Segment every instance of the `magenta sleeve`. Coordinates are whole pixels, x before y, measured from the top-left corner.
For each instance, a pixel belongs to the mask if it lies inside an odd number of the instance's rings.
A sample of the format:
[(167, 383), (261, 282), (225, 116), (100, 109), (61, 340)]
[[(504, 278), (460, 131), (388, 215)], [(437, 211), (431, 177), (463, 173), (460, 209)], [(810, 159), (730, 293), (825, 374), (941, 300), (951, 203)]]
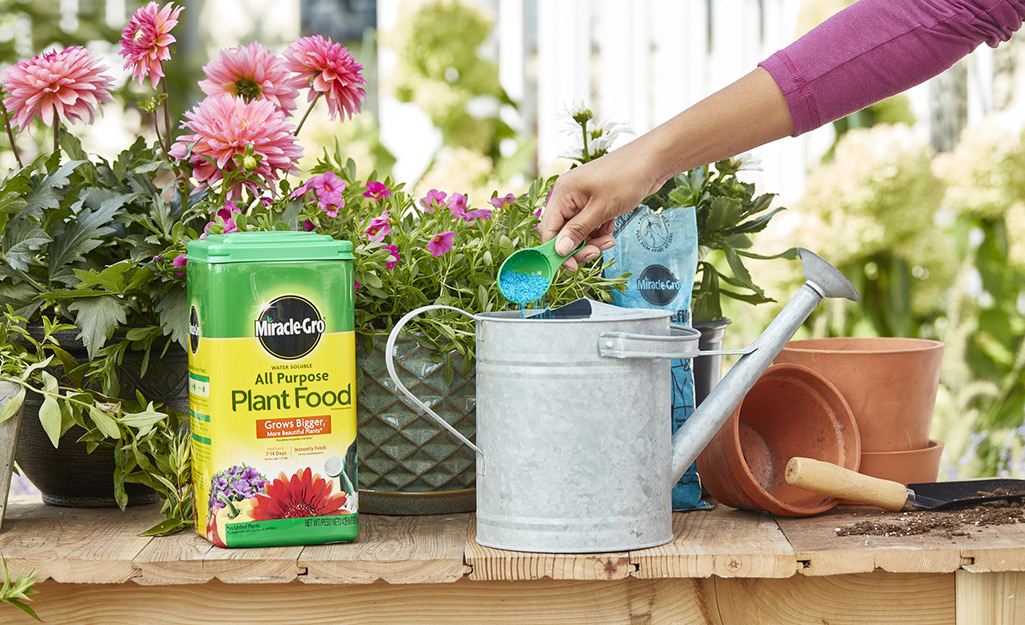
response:
[(760, 63), (773, 77), (785, 97), (794, 125), (794, 137), (912, 87), (944, 71), (984, 42), (994, 48), (1021, 27), (1025, 14), (1025, 0), (860, 0), (830, 18), (787, 47)]

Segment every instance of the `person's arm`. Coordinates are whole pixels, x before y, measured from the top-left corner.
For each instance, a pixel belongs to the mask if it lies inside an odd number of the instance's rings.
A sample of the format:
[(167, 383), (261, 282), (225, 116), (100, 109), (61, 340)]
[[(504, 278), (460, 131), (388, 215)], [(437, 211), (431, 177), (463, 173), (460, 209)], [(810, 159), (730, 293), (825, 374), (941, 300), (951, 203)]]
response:
[(589, 243), (565, 264), (572, 269), (612, 246), (612, 219), (631, 210), (673, 175), (753, 148), (784, 136), (800, 134), (902, 91), (941, 72), (983, 42), (995, 46), (1020, 28), (1025, 15), (1025, 0), (860, 0), (762, 63), (758, 69), (625, 146), (563, 175), (555, 186), (539, 228), (543, 241), (559, 234), (557, 250), (570, 251), (585, 237)]
[(569, 269), (576, 268), (575, 260), (590, 260), (614, 244), (611, 234), (612, 219), (637, 206), (645, 197), (658, 190), (665, 181), (683, 171), (732, 156), (768, 142), (792, 134), (793, 129), (787, 104), (778, 86), (765, 69), (759, 67), (733, 84), (715, 93), (648, 133), (598, 159), (562, 174), (556, 183), (541, 221), (540, 232), (543, 241), (562, 231), (555, 247), (561, 255), (570, 251), (583, 239), (600, 227), (585, 247), (566, 263)]

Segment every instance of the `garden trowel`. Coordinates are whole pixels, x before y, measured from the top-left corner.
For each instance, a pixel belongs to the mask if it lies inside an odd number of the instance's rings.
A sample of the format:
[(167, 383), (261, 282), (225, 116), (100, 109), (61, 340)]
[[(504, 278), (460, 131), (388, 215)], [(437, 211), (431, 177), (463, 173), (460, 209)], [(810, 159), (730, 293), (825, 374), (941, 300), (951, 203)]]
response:
[(996, 478), (945, 482), (903, 484), (862, 474), (833, 464), (809, 458), (793, 457), (788, 462), (785, 473), (785, 480), (793, 486), (824, 495), (874, 505), (887, 510), (895, 511), (921, 509), (937, 509), (970, 505), (990, 501), (1019, 499), (1025, 497), (1025, 480), (1019, 479)]

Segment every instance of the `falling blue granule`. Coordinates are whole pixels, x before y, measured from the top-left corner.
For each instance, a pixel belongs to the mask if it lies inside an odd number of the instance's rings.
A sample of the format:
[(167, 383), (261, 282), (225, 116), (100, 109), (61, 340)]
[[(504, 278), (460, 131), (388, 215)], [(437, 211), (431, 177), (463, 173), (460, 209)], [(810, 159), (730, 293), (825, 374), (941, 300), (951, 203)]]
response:
[(499, 278), (499, 284), (501, 292), (509, 301), (522, 304), (533, 302), (540, 299), (546, 292), (550, 282), (542, 276), (534, 274), (523, 274), (511, 271), (504, 271)]

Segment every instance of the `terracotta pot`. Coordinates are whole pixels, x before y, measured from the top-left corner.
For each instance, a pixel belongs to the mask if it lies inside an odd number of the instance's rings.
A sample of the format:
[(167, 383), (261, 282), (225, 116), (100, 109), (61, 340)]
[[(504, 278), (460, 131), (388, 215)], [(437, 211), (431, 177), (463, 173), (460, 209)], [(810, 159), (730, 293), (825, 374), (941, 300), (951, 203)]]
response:
[(944, 448), (944, 442), (931, 439), (926, 447), (916, 450), (888, 452), (862, 452), (859, 472), (871, 476), (894, 481), (904, 484), (936, 481), (939, 470), (940, 462)]
[(934, 410), (945, 344), (937, 341), (905, 338), (827, 338), (792, 341), (784, 347), (774, 362), (804, 365), (820, 373), (837, 387), (853, 410), (861, 436), (862, 450), (867, 452), (904, 451), (925, 449), (929, 442), (929, 432)]
[(759, 379), (730, 418), (697, 459), (699, 474), (708, 492), (721, 503), (735, 508), (760, 509), (782, 516), (804, 516), (824, 512), (837, 504), (837, 499), (813, 493), (789, 485), (784, 478), (786, 464), (792, 456), (805, 456), (832, 463), (854, 470), (858, 470), (861, 452), (858, 430), (850, 408), (836, 387), (815, 371), (796, 365), (772, 365)]

